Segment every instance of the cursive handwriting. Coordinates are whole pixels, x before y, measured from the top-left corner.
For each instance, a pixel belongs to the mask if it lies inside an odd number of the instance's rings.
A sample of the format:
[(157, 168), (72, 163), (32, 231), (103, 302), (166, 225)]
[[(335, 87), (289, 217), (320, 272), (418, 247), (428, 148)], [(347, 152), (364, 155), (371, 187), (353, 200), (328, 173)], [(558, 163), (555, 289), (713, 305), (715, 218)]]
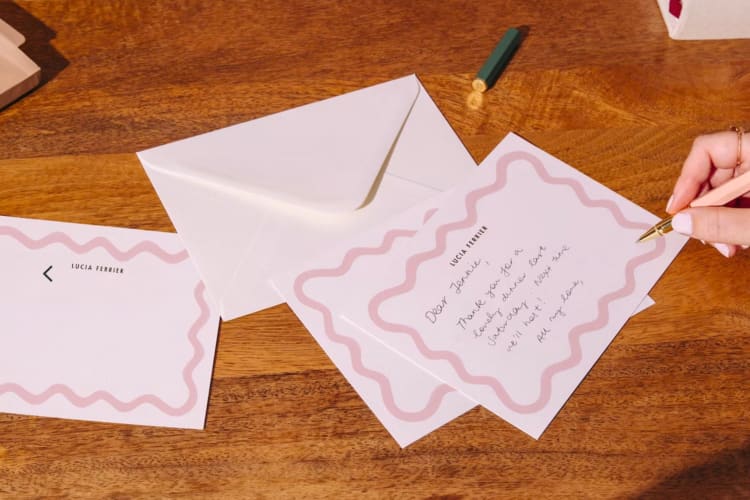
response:
[(499, 307), (496, 309), (485, 313), (485, 318), (483, 322), (476, 328), (472, 331), (474, 338), (478, 338), (483, 336), (486, 330), (489, 328), (496, 318), (502, 318), (503, 314)]
[(561, 249), (551, 257), (553, 262), (558, 262), (563, 255), (564, 255), (571, 250), (570, 249), (567, 245), (563, 245)]
[(482, 310), (486, 303), (483, 299), (476, 299), (471, 311), (467, 314), (459, 317), (456, 322), (456, 325), (462, 328), (462, 330), (465, 330), (468, 322), (472, 320), (478, 312)]
[(563, 291), (560, 295), (563, 305), (569, 300), (573, 293), (579, 286), (583, 285), (583, 282), (580, 280), (574, 280), (570, 286)]
[[(448, 303), (447, 296), (461, 296), (460, 305), (451, 303), (451, 312), (446, 318), (453, 317), (453, 326), (475, 340), (481, 339), (488, 347), (502, 346), (504, 352), (510, 353), (529, 345), (541, 344), (555, 334), (555, 328), (563, 328), (570, 308), (570, 303), (583, 285), (583, 279), (567, 278), (574, 269), (559, 268), (573, 250), (567, 244), (551, 246), (544, 244), (514, 248), (508, 256), (475, 256), (467, 260), (465, 256), (487, 230), (485, 226), (481, 226), (451, 261), (451, 266), (461, 269), (448, 283), (447, 293), (423, 314), (431, 324), (439, 323), (446, 314)], [(489, 263), (500, 260), (500, 265)]]
[(538, 245), (537, 253), (527, 260), (531, 268), (537, 265), (542, 259), (545, 254), (547, 247), (542, 245)]
[(455, 292), (455, 294), (460, 294), (462, 289), (466, 283), (468, 279), (481, 264), (483, 259), (477, 259), (470, 263), (469, 266), (459, 278), (455, 280), (450, 283), (449, 288)]
[(447, 301), (446, 296), (443, 296), (439, 303), (424, 313), (424, 317), (431, 323), (434, 324), (437, 320), (438, 316), (444, 311), (447, 305)]
[(501, 295), (502, 302), (507, 302), (518, 288), (526, 279), (526, 273), (524, 272), (514, 280), (513, 284), (508, 287)]

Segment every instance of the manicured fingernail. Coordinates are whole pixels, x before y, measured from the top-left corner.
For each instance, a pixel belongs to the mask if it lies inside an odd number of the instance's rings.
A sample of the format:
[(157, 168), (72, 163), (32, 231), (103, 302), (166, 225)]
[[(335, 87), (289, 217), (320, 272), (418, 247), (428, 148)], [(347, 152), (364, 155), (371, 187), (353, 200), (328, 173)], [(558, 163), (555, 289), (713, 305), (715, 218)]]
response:
[(699, 240), (701, 243), (705, 245), (706, 241), (705, 243), (705, 240)]
[(672, 221), (672, 226), (673, 230), (679, 233), (686, 235), (692, 235), (692, 219), (690, 215), (686, 213), (681, 212), (673, 216)]
[(748, 250), (746, 249), (750, 248), (750, 246), (746, 245), (741, 245), (741, 248), (744, 250)]
[(730, 256), (730, 249), (727, 244), (717, 243), (713, 245), (723, 256), (728, 257)]
[(669, 212), (670, 209), (674, 200), (674, 195), (672, 195), (669, 199), (666, 207), (666, 211)]

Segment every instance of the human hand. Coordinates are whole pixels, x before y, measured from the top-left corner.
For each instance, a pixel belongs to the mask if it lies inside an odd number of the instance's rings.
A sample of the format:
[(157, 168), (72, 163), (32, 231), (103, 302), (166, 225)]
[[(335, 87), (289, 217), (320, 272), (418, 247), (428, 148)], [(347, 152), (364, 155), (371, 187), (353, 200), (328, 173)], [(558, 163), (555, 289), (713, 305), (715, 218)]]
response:
[(750, 169), (750, 134), (745, 135), (742, 129), (703, 135), (696, 138), (686, 159), (667, 206), (667, 212), (673, 214), (672, 225), (674, 230), (712, 244), (723, 256), (730, 257), (735, 255), (739, 248), (746, 248), (750, 243), (750, 192), (726, 207), (714, 207), (687, 208), (692, 201), (703, 194)]

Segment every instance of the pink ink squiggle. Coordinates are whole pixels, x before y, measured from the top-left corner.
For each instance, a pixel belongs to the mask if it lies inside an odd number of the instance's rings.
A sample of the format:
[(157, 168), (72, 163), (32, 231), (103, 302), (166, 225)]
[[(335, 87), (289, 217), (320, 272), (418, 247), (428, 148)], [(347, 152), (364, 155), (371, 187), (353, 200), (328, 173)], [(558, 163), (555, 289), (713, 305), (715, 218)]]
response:
[(126, 251), (122, 251), (106, 238), (102, 237), (97, 237), (83, 244), (79, 244), (66, 234), (61, 232), (54, 232), (38, 240), (34, 240), (16, 228), (9, 226), (0, 226), (0, 236), (9, 236), (30, 250), (37, 250), (55, 244), (61, 244), (77, 254), (85, 254), (96, 248), (101, 248), (106, 251), (114, 258), (119, 261), (125, 262), (142, 253), (149, 253), (166, 263), (175, 264), (188, 259), (188, 251), (184, 250), (173, 254), (166, 251), (152, 241), (143, 241)]
[(380, 328), (388, 332), (408, 334), (420, 352), (426, 359), (447, 361), (462, 380), (470, 384), (487, 386), (492, 389), (500, 402), (517, 413), (534, 413), (544, 408), (551, 398), (551, 379), (557, 374), (577, 366), (583, 360), (580, 339), (584, 334), (600, 329), (609, 321), (609, 305), (616, 300), (630, 295), (635, 289), (635, 271), (639, 266), (660, 256), (666, 248), (665, 242), (659, 238), (654, 249), (647, 253), (633, 258), (625, 266), (625, 286), (600, 298), (597, 303), (598, 315), (593, 321), (576, 326), (568, 334), (571, 354), (565, 359), (551, 365), (543, 371), (540, 382), (540, 392), (537, 400), (529, 404), (521, 404), (512, 399), (500, 381), (493, 377), (473, 374), (468, 371), (461, 358), (455, 352), (431, 350), (425, 343), (416, 329), (410, 326), (386, 321), (379, 315), (379, 310), (384, 302), (410, 291), (415, 287), (417, 271), (422, 264), (446, 253), (448, 233), (474, 226), (478, 219), (477, 205), (480, 199), (504, 188), (507, 182), (507, 169), (513, 161), (526, 161), (531, 165), (542, 180), (548, 184), (566, 186), (572, 189), (584, 206), (591, 208), (603, 208), (609, 210), (617, 223), (626, 229), (647, 229), (647, 225), (627, 220), (617, 204), (610, 200), (593, 200), (586, 193), (582, 185), (576, 179), (551, 177), (538, 157), (526, 152), (516, 151), (507, 154), (498, 159), (495, 170), (496, 177), (493, 183), (470, 192), (465, 199), (466, 215), (464, 219), (439, 226), (435, 233), (435, 245), (433, 249), (413, 255), (405, 263), (405, 279), (400, 285), (381, 291), (373, 297), (368, 305), (369, 318)]
[(189, 412), (196, 405), (198, 397), (197, 387), (193, 377), (194, 370), (199, 365), (205, 354), (204, 349), (197, 337), (200, 332), (207, 322), (210, 316), (210, 310), (204, 297), (205, 287), (204, 282), (199, 282), (194, 291), (194, 297), (199, 307), (200, 313), (188, 332), (188, 339), (193, 349), (193, 355), (183, 369), (182, 376), (188, 390), (187, 400), (181, 406), (172, 406), (153, 394), (142, 395), (130, 401), (122, 401), (109, 392), (104, 390), (97, 391), (87, 396), (82, 396), (78, 394), (70, 387), (64, 384), (55, 384), (38, 394), (34, 394), (18, 384), (14, 383), (0, 384), (0, 394), (13, 393), (29, 404), (36, 405), (42, 404), (55, 395), (61, 395), (77, 408), (84, 408), (102, 400), (119, 412), (128, 412), (148, 403), (169, 416), (182, 416)]
[[(355, 339), (338, 333), (334, 327), (332, 314), (328, 307), (308, 296), (304, 290), (304, 285), (312, 279), (340, 277), (347, 273), (358, 258), (369, 255), (382, 255), (389, 251), (396, 239), (400, 237), (411, 237), (417, 232), (413, 230), (392, 230), (387, 233), (379, 246), (370, 248), (354, 248), (349, 250), (338, 267), (330, 269), (318, 269), (306, 271), (298, 276), (294, 283), (294, 292), (300, 302), (304, 305), (319, 312), (323, 316), (324, 332), (331, 341), (345, 346), (348, 350), (354, 371), (363, 377), (372, 380), (378, 384), (384, 405), (392, 415), (404, 421), (417, 422), (426, 420), (437, 412), (447, 394), (455, 392), (454, 388), (445, 384), (441, 384), (433, 391), (424, 407), (416, 411), (407, 411), (399, 407), (395, 400), (390, 380), (385, 374), (366, 367), (362, 358), (362, 349), (360, 345)], [(432, 213), (428, 211), (427, 218)]]

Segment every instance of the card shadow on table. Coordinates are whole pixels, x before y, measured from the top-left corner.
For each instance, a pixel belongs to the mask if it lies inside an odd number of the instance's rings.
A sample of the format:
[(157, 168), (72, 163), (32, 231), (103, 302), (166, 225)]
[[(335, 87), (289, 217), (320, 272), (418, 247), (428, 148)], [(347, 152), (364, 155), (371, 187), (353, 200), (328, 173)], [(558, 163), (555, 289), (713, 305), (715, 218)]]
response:
[(51, 42), (56, 36), (56, 32), (14, 2), (0, 2), (0, 18), (7, 23), (26, 38), (26, 42), (20, 46), (21, 50), (41, 68), (41, 79), (39, 85), (32, 92), (44, 85), (51, 80), (69, 65), (69, 61), (52, 46)]
[(669, 476), (640, 494), (635, 498), (642, 499), (685, 498), (750, 498), (750, 442), (746, 442), (743, 447), (724, 451), (701, 464), (693, 466)]

